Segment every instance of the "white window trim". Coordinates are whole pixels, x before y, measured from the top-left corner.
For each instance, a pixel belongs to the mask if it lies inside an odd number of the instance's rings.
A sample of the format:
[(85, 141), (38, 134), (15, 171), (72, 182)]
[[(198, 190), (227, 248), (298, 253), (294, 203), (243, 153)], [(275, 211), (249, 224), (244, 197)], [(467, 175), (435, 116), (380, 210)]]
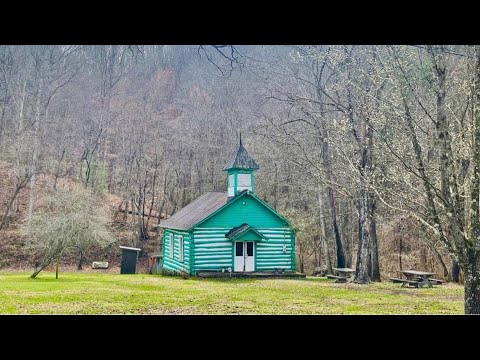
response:
[(184, 243), (183, 236), (181, 235), (178, 236), (179, 248), (179, 262), (183, 262), (184, 260)]
[(171, 233), (169, 235), (169, 257), (173, 259), (174, 257), (174, 235), (175, 234)]

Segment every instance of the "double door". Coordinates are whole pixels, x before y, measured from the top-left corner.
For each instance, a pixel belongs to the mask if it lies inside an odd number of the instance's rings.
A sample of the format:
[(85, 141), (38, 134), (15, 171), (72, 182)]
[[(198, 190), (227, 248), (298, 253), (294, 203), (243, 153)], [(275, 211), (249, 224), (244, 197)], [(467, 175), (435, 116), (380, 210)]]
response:
[(235, 241), (234, 260), (234, 272), (253, 272), (255, 269), (254, 243), (253, 241), (252, 241)]

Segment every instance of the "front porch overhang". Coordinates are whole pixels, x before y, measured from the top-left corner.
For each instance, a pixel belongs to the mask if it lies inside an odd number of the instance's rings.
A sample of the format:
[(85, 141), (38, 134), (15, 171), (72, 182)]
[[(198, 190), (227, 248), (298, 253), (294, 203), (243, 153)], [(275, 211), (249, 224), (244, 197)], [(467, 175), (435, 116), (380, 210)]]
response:
[(224, 236), (228, 239), (232, 241), (258, 241), (267, 240), (267, 238), (259, 232), (256, 229), (245, 223), (233, 228)]

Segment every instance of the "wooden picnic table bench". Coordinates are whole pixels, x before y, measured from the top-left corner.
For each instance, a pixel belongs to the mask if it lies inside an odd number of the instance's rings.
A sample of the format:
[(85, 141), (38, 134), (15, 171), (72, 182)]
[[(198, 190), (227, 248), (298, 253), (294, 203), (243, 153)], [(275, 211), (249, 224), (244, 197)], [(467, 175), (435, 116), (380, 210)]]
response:
[(437, 274), (435, 273), (413, 270), (402, 270), (401, 272), (406, 278), (397, 278), (391, 277), (390, 280), (395, 283), (402, 283), (402, 287), (409, 285), (417, 288), (421, 288), (425, 286), (432, 288), (432, 284), (439, 285), (443, 283), (443, 281), (438, 279), (433, 279), (432, 276)]
[(333, 279), (346, 280), (347, 278), (343, 276), (330, 275), (326, 275), (327, 278)]
[(391, 277), (390, 280), (395, 283), (402, 283), (402, 287), (404, 287), (406, 285), (411, 285), (415, 287), (418, 287), (419, 281), (415, 280), (411, 280), (405, 279), (395, 278)]
[(331, 268), (336, 271), (338, 275), (328, 275), (325, 277), (332, 279), (336, 279), (335, 283), (336, 282), (341, 283), (349, 283), (353, 281), (355, 276), (354, 277), (355, 269), (349, 268)]

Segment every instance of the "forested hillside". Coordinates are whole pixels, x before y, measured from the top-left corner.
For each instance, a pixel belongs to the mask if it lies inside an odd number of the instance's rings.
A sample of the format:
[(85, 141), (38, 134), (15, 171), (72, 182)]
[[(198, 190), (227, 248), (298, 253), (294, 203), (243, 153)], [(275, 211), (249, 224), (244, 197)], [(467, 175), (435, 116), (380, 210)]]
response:
[(2, 45), (0, 53), (0, 267), (33, 267), (40, 253), (28, 245), (29, 232), (24, 230), (36, 216), (47, 215), (57, 191), (93, 193), (97, 207), (109, 212), (107, 228), (115, 240), (102, 247), (83, 245), (61, 254), (64, 265), (78, 266), (96, 260), (118, 261), (119, 245), (141, 247), (143, 258), (160, 247), (158, 223), (207, 191), (226, 191), (226, 177), (222, 167), (238, 143), (240, 131), (245, 146), (260, 166), (255, 178), (256, 194), (291, 220), (297, 230), (297, 270), (303, 272), (331, 272), (331, 267), (356, 267), (356, 283), (381, 280), (407, 267), (435, 271), (448, 280), (466, 279), (466, 312), (480, 310), (480, 239), (479, 199), (480, 195), (480, 52), (476, 46), (201, 46), (51, 45), (20, 46)]

